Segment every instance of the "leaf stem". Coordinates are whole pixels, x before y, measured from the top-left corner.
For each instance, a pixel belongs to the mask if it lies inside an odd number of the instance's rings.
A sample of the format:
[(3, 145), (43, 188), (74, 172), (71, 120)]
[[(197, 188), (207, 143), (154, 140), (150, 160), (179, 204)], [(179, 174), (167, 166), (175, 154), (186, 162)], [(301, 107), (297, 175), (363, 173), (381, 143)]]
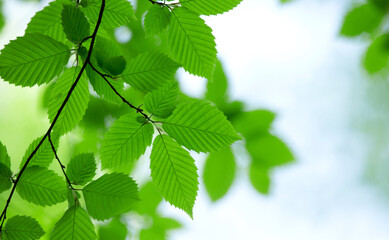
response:
[(90, 35), (91, 41), (88, 53), (85, 61), (75, 81), (72, 85), (67, 94), (65, 99), (56, 114), (50, 126), (45, 134), (37, 146), (29, 156), (19, 173), (12, 188), (9, 196), (6, 202), (6, 204), (0, 216), (1, 223), (0, 226), (0, 233), (1, 233), (4, 223), (6, 219), (6, 213), (18, 183), (23, 173), (26, 169), (29, 163), (34, 156), (42, 145), (45, 139), (49, 137), (58, 119), (69, 99), (71, 95), (78, 83), (87, 65), (90, 61), (91, 56), (97, 33), (101, 23), (105, 7), (105, 0), (102, 0), (102, 3), (100, 9), (98, 18), (96, 23), (95, 28), (91, 36)]

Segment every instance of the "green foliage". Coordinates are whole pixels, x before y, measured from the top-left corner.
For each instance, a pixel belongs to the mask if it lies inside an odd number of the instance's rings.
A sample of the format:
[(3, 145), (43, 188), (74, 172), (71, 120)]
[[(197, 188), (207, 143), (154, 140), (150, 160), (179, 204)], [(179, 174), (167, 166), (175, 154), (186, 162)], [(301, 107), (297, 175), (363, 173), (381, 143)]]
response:
[[(51, 147), (50, 143), (46, 137), (41, 146), (38, 150), (34, 156), (30, 161), (29, 166), (39, 166), (48, 168), (54, 158), (54, 154)], [(31, 143), (26, 151), (20, 164), (20, 169), (23, 169), (22, 168), (28, 159), (28, 158), (34, 150), (38, 145), (41, 140), (42, 140), (43, 136), (36, 139)], [(58, 138), (54, 137), (52, 140), (55, 147), (58, 147)]]
[(75, 239), (92, 240), (96, 239), (96, 234), (94, 230), (94, 226), (88, 214), (85, 210), (78, 206), (73, 206), (67, 210), (59, 221), (55, 225), (54, 229), (50, 235), (50, 240), (62, 240)]
[(61, 15), (61, 21), (63, 28), (64, 31), (68, 40), (76, 44), (80, 43), (83, 39), (89, 36), (90, 25), (85, 16), (78, 7), (70, 5), (65, 4), (64, 3), (63, 8)]
[(133, 179), (121, 173), (113, 173), (111, 174), (106, 174), (84, 187), (82, 191), (85, 199), (85, 202), (89, 215), (97, 220), (104, 220), (126, 212), (133, 208), (135, 203), (138, 201), (138, 191), (137, 186)]
[(163, 31), (168, 25), (170, 21), (170, 12), (168, 8), (160, 6), (161, 5), (153, 5), (147, 12), (145, 16), (144, 22), (144, 26), (146, 34), (153, 35), (157, 34)]
[(216, 65), (213, 76), (213, 79), (210, 79), (207, 84), (207, 91), (205, 95), (205, 98), (213, 102), (218, 106), (223, 105), (227, 100), (227, 87), (228, 85), (227, 78), (222, 67), (221, 61), (217, 60)]
[(249, 175), (250, 181), (254, 188), (260, 193), (266, 194), (269, 192), (270, 180), (268, 173), (268, 169), (262, 167), (255, 164), (251, 164), (249, 170)]
[(208, 193), (212, 200), (212, 201), (216, 201), (223, 197), (227, 192), (231, 186), (235, 176), (236, 166), (234, 156), (230, 148), (226, 148), (220, 151), (211, 153), (208, 157), (205, 164), (203, 177), (205, 186)]
[(116, 76), (120, 74), (124, 71), (126, 64), (126, 62), (123, 56), (116, 56), (118, 57), (107, 58), (102, 65), (102, 68), (114, 76)]
[(6, 166), (10, 168), (11, 164), (10, 158), (9, 156), (5, 145), (2, 145), (4, 144), (0, 142), (0, 163), (2, 163)]
[(151, 92), (146, 95), (144, 100), (145, 104), (145, 108), (149, 111), (151, 115), (154, 115), (158, 117), (165, 118), (171, 115), (176, 106), (177, 102), (178, 93), (179, 91), (177, 82), (173, 81), (165, 86)]
[(80, 154), (71, 159), (71, 160), (68, 164), (66, 169), (66, 173), (69, 178), (71, 182), (77, 185), (83, 185), (92, 180), (93, 177), (95, 176), (96, 166), (94, 155), (91, 153), (83, 153), (85, 154)]
[(40, 239), (45, 233), (42, 228), (36, 220), (28, 216), (22, 216), (18, 215), (9, 219), (6, 224), (4, 229), (4, 233), (5, 239), (12, 240), (27, 240), (25, 239), (33, 240)]
[(12, 184), (11, 177), (12, 177), (12, 173), (9, 167), (4, 164), (0, 162), (0, 193), (5, 191), (11, 188)]
[(151, 176), (155, 185), (164, 198), (173, 205), (183, 210), (193, 219), (193, 208), (197, 194), (198, 188), (198, 178), (197, 169), (192, 158), (187, 151), (184, 150), (180, 145), (167, 135), (160, 135), (154, 140), (152, 152), (150, 157), (151, 163), (150, 161)]
[(52, 171), (41, 167), (34, 166), (26, 169), (20, 179), (16, 189), (20, 196), (25, 200), (32, 203), (43, 206), (48, 206), (53, 205), (57, 203), (65, 201), (67, 193), (65, 183), (62, 178)]
[[(81, 77), (73, 93), (70, 97), (59, 118), (58, 119), (54, 130), (58, 132), (59, 135), (62, 135), (73, 129), (81, 120), (85, 112), (88, 105), (89, 97), (88, 83), (86, 77)], [(51, 122), (53, 122), (54, 118), (56, 115), (67, 95), (67, 93), (75, 81), (77, 76), (80, 70), (74, 67), (72, 68), (66, 69), (64, 73), (59, 77), (50, 93), (48, 108), (48, 115)]]
[(102, 165), (103, 168), (115, 168), (131, 164), (143, 154), (148, 146), (151, 145), (152, 137), (154, 131), (152, 125), (147, 123), (143, 124), (136, 121), (132, 115), (128, 114), (123, 116), (118, 120), (117, 120), (104, 137), (100, 153)]
[(3, 49), (0, 56), (0, 75), (5, 81), (20, 86), (28, 86), (39, 85), (50, 82), (52, 78), (58, 75), (62, 70), (69, 58), (69, 51), (67, 47), (61, 43), (47, 36), (36, 33), (31, 33), (12, 41), (7, 45)]
[(173, 8), (168, 33), (168, 43), (175, 60), (182, 65), (185, 70), (192, 74), (208, 78), (212, 78), (214, 68), (216, 61), (216, 46), (211, 28), (207, 26), (203, 20), (198, 15), (184, 8)]
[(236, 7), (242, 0), (216, 0), (212, 1), (204, 0), (182, 0), (180, 2), (182, 6), (200, 15), (214, 15), (226, 12)]
[(113, 218), (108, 224), (99, 226), (98, 231), (98, 239), (101, 240), (109, 240), (113, 239), (118, 240), (125, 240), (127, 235), (127, 229), (126, 225), (121, 222), (119, 218)]
[(192, 102), (180, 104), (175, 110), (172, 115), (167, 118), (163, 123), (163, 127), (165, 131), (182, 145), (191, 150), (195, 150), (197, 152), (208, 152), (220, 150), (224, 147), (229, 145), (236, 141), (241, 139), (237, 134), (231, 124), (226, 118), (220, 110), (208, 103), (203, 101), (194, 101)]
[(376, 38), (373, 42), (369, 47), (366, 53), (364, 61), (364, 66), (367, 71), (372, 74), (377, 73), (385, 69), (389, 64), (389, 34), (385, 34)]

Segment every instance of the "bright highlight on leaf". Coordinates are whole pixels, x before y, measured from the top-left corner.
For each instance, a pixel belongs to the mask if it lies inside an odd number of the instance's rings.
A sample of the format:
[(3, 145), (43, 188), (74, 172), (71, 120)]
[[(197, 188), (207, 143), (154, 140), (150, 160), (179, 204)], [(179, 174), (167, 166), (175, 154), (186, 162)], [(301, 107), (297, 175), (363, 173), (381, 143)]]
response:
[(83, 39), (89, 36), (90, 25), (85, 16), (78, 7), (66, 4), (63, 5), (63, 10), (61, 14), (61, 22), (65, 33), (67, 38), (72, 42), (76, 44), (80, 43)]
[(16, 189), (20, 196), (25, 200), (32, 203), (42, 206), (50, 206), (55, 204), (66, 200), (67, 187), (63, 179), (51, 170), (40, 167), (33, 166), (26, 169), (20, 179)]
[(152, 125), (149, 123), (144, 124), (140, 123), (134, 119), (133, 115), (128, 114), (123, 116), (116, 121), (104, 137), (100, 153), (101, 157), (102, 168), (115, 168), (131, 164), (140, 157), (151, 143), (154, 130)]
[(66, 172), (71, 182), (77, 185), (83, 185), (92, 180), (92, 179), (95, 175), (96, 168), (96, 164), (94, 156), (92, 153), (84, 153), (78, 155), (71, 159), (66, 168)]
[(0, 75), (5, 81), (18, 86), (28, 86), (39, 85), (49, 82), (62, 71), (68, 60), (70, 55), (69, 49), (63, 44), (47, 36), (36, 33), (30, 33), (32, 34), (27, 34), (12, 41), (1, 50), (0, 59)]
[(138, 190), (137, 185), (132, 178), (120, 173), (113, 173), (111, 174), (106, 174), (96, 180), (91, 182), (82, 190), (85, 200), (85, 202), (89, 215), (98, 220), (104, 220), (126, 212), (132, 209), (138, 200)]
[(172, 12), (170, 24), (168, 32), (168, 40), (169, 46), (176, 61), (182, 65), (187, 72), (210, 79), (211, 80), (216, 61), (216, 45), (212, 33), (212, 29), (205, 24), (204, 20), (194, 13), (184, 8), (174, 8)]
[(175, 206), (183, 210), (193, 219), (193, 207), (196, 199), (198, 188), (198, 180), (197, 167), (195, 166), (193, 158), (176, 142), (170, 137), (166, 135), (159, 135), (154, 141), (151, 156), (150, 155), (151, 163), (150, 161), (151, 176), (156, 187), (165, 199)]
[(27, 240), (25, 239), (33, 240), (40, 239), (45, 233), (39, 223), (34, 219), (28, 216), (23, 216), (17, 215), (7, 220), (7, 222), (4, 228), (4, 233), (5, 239), (10, 240)]
[(145, 30), (148, 35), (154, 35), (159, 33), (167, 27), (170, 21), (170, 12), (168, 8), (160, 6), (160, 5), (155, 4), (150, 8), (145, 16), (144, 22), (144, 26)]
[(207, 0), (181, 0), (180, 3), (183, 7), (187, 8), (192, 11), (200, 15), (214, 15), (223, 13), (228, 11), (236, 7), (242, 0), (211, 0), (213, 1)]
[(165, 85), (169, 81), (174, 80), (174, 75), (177, 70), (179, 65), (165, 55), (160, 53), (153, 53), (149, 52), (147, 53), (141, 54), (136, 57), (128, 62), (126, 70), (122, 73), (122, 79), (133, 87), (141, 91), (146, 92), (154, 90)]
[(220, 150), (236, 141), (241, 139), (237, 134), (231, 124), (219, 109), (204, 101), (192, 101), (194, 102), (184, 103), (178, 106), (170, 117), (163, 121), (163, 127), (165, 131), (179, 143), (189, 149), (198, 152), (208, 152)]
[(159, 89), (153, 91), (147, 94), (144, 100), (145, 108), (149, 111), (151, 115), (154, 115), (163, 118), (165, 118), (171, 115), (176, 106), (179, 89), (176, 81), (172, 81), (172, 82), (167, 84), (166, 86)]
[[(83, 117), (87, 108), (89, 99), (89, 92), (87, 79), (86, 79), (84, 74), (79, 81), (57, 121), (54, 130), (58, 132), (59, 135), (62, 135), (73, 129)], [(74, 67), (65, 70), (65, 71), (59, 78), (51, 91), (49, 100), (48, 113), (50, 121), (52, 122), (73, 83), (74, 83), (79, 72), (79, 70)]]
[(96, 235), (93, 224), (88, 214), (85, 210), (78, 206), (73, 206), (67, 210), (60, 220), (56, 223), (55, 227), (50, 236), (50, 240), (66, 240), (73, 239), (92, 240), (96, 239)]

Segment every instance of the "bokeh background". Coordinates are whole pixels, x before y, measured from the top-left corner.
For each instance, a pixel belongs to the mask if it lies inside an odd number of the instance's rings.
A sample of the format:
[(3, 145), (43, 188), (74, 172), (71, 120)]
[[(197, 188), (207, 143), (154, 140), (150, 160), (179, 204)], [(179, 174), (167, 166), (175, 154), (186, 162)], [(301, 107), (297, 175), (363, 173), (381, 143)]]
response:
[[(176, 240), (208, 239), (289, 240), (320, 239), (389, 240), (389, 184), (389, 123), (389, 88), (386, 71), (371, 75), (365, 70), (362, 63), (366, 49), (371, 42), (372, 36), (364, 35), (354, 38), (347, 38), (340, 35), (344, 17), (349, 10), (364, 1), (336, 0), (296, 0), (283, 4), (276, 0), (244, 0), (236, 9), (222, 15), (204, 18), (211, 27), (216, 38), (217, 49), (229, 79), (229, 92), (232, 100), (243, 100), (248, 110), (260, 108), (269, 109), (277, 114), (272, 132), (283, 139), (294, 153), (296, 162), (274, 170), (271, 177), (272, 182), (269, 194), (261, 195), (251, 187), (244, 167), (248, 162), (247, 155), (238, 156), (238, 164), (242, 166), (227, 196), (215, 203), (210, 200), (201, 181), (199, 194), (194, 210), (194, 220), (165, 202), (159, 208), (162, 214), (179, 220), (183, 227), (169, 232), (168, 238)], [(49, 125), (45, 111), (41, 106), (43, 90), (37, 87), (29, 88), (15, 87), (0, 81), (0, 139), (7, 147), (12, 160), (17, 165), (31, 141), (42, 134)], [(28, 22), (35, 12), (43, 8), (48, 2), (4, 0), (3, 7), (7, 22), (0, 36), (1, 46), (17, 36), (22, 36)], [(183, 71), (179, 71), (180, 86), (187, 95), (199, 97), (205, 93), (206, 80), (188, 75)], [(34, 212), (27, 206), (20, 210), (32, 214), (40, 214), (42, 221), (55, 209)], [(202, 176), (204, 155), (195, 155)], [(136, 222), (128, 218), (131, 227), (136, 227)], [(69, 135), (66, 141), (77, 141)], [(131, 37), (130, 33), (124, 32), (125, 37)], [(147, 163), (140, 167), (147, 168)]]

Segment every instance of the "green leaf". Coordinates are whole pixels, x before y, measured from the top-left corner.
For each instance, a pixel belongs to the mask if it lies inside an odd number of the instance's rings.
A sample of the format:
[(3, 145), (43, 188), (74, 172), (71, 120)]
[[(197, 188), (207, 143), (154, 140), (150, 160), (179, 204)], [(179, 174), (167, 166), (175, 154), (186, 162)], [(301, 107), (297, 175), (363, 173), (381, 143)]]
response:
[(2, 145), (4, 144), (0, 142), (0, 163), (2, 163), (9, 168), (11, 167), (10, 157), (9, 156), (5, 145)]
[(220, 150), (236, 141), (241, 139), (237, 134), (231, 124), (226, 118), (220, 110), (208, 103), (203, 101), (194, 101), (187, 103), (183, 103), (178, 106), (170, 117), (163, 121), (163, 128), (169, 135), (177, 140), (177, 142), (189, 149), (198, 152), (207, 152)]
[(211, 28), (205, 24), (204, 20), (194, 13), (184, 8), (173, 8), (168, 33), (168, 43), (175, 60), (183, 66), (185, 70), (192, 74), (205, 77), (211, 80), (216, 61), (216, 46)]
[(157, 192), (155, 187), (152, 182), (149, 182), (141, 188), (139, 192), (139, 196), (140, 200), (136, 207), (136, 211), (141, 214), (155, 215), (157, 210), (158, 205), (159, 205), (162, 200), (162, 199), (161, 195)]
[(236, 7), (242, 0), (215, 0), (211, 1), (207, 0), (183, 0), (179, 2), (183, 7), (187, 8), (192, 11), (200, 15), (214, 15), (223, 13), (228, 11)]
[(177, 70), (179, 65), (165, 55), (160, 53), (152, 53), (148, 52), (139, 55), (133, 59), (128, 62), (127, 67), (122, 76), (123, 80), (129, 84), (133, 87), (141, 91), (146, 92), (154, 90), (160, 87), (165, 85), (170, 80), (174, 79), (174, 75)]
[(123, 56), (116, 56), (118, 57), (107, 58), (104, 62), (102, 68), (108, 72), (110, 74), (114, 76), (116, 76), (122, 73), (124, 70), (126, 66), (126, 61)]
[(20, 86), (32, 86), (36, 84), (39, 85), (49, 82), (62, 71), (63, 67), (67, 64), (70, 54), (69, 49), (63, 44), (47, 36), (36, 33), (29, 33), (12, 41), (7, 45), (5, 46), (0, 55), (0, 76), (7, 82)]
[(385, 69), (389, 64), (389, 34), (385, 34), (376, 38), (373, 42), (369, 47), (366, 53), (364, 60), (364, 66), (368, 73), (373, 74), (377, 73)]
[(254, 162), (259, 165), (269, 167), (286, 164), (292, 162), (294, 159), (293, 155), (285, 144), (278, 138), (269, 134), (261, 135), (254, 139), (246, 139), (247, 141), (246, 146), (248, 151), (252, 157), (253, 161)]
[(115, 168), (128, 165), (132, 163), (140, 157), (145, 151), (147, 147), (151, 145), (152, 138), (154, 130), (152, 125), (150, 123), (144, 124), (139, 123), (132, 115), (128, 114), (118, 119), (109, 130), (104, 137), (100, 153), (102, 168)]
[(147, 12), (144, 19), (144, 24), (145, 32), (149, 35), (155, 35), (161, 32), (167, 27), (170, 21), (170, 12), (168, 8), (166, 7), (161, 6), (157, 4), (154, 4)]
[(228, 191), (232, 184), (235, 177), (236, 166), (234, 156), (230, 148), (225, 148), (221, 151), (211, 153), (208, 157), (205, 164), (203, 176), (205, 187), (212, 201), (216, 201), (222, 198)]
[(20, 179), (16, 189), (20, 196), (25, 200), (32, 203), (43, 206), (50, 206), (55, 204), (61, 202), (65, 201), (67, 197), (67, 187), (63, 179), (51, 170), (46, 169), (41, 167), (33, 166), (26, 169)]
[(67, 38), (72, 42), (76, 44), (80, 43), (83, 39), (89, 36), (90, 26), (88, 21), (83, 13), (78, 7), (66, 4), (65, 5), (64, 3), (63, 8), (61, 15), (61, 22), (65, 33)]
[(64, 240), (73, 239), (92, 240), (96, 239), (96, 235), (93, 224), (88, 214), (85, 210), (78, 206), (73, 206), (67, 210), (59, 221), (55, 225), (55, 227), (50, 236), (50, 240)]
[[(126, 25), (131, 22), (136, 20), (134, 13), (133, 8), (130, 2), (126, 0), (105, 0), (106, 3), (102, 20), (101, 26), (108, 29), (115, 28), (121, 26)], [(101, 0), (89, 0), (87, 6), (88, 7), (83, 8), (84, 12), (91, 21), (91, 22), (96, 23), (98, 18), (101, 5)]]
[(96, 164), (95, 159), (93, 153), (84, 153), (78, 155), (71, 159), (67, 166), (66, 171), (67, 175), (72, 183), (76, 184), (77, 185), (83, 185), (92, 180), (95, 175), (96, 168)]
[(66, 36), (63, 30), (61, 23), (61, 13), (63, 9), (63, 3), (70, 3), (70, 1), (62, 0), (55, 0), (57, 1), (50, 2), (48, 6), (47, 6), (42, 10), (36, 13), (27, 26), (26, 33), (40, 33), (48, 36), (58, 41), (62, 42), (66, 41)]
[(114, 173), (110, 174), (106, 174), (94, 181), (88, 184), (82, 191), (85, 199), (85, 203), (90, 216), (98, 220), (104, 220), (126, 212), (133, 208), (135, 203), (138, 201), (138, 191), (137, 186), (133, 179), (121, 173)]
[[(54, 130), (58, 132), (59, 135), (62, 135), (73, 129), (82, 119), (88, 106), (89, 96), (88, 82), (84, 74), (80, 79), (78, 83), (66, 104), (61, 113), (55, 125)], [(58, 79), (50, 93), (48, 108), (48, 113), (50, 122), (52, 122), (60, 107), (64, 101), (67, 95), (79, 72), (79, 69), (74, 68), (66, 69), (65, 71)]]
[(213, 76), (213, 79), (208, 80), (207, 85), (207, 91), (204, 98), (213, 102), (218, 106), (223, 105), (227, 100), (227, 91), (228, 81), (226, 76), (225, 75), (221, 62), (217, 59), (216, 64), (216, 65)]
[(249, 175), (250, 181), (254, 188), (260, 193), (264, 194), (268, 194), (269, 192), (270, 183), (270, 179), (268, 174), (268, 170), (267, 169), (262, 167), (255, 164), (251, 164), (250, 166)]
[(378, 27), (384, 16), (384, 13), (377, 8), (371, 4), (363, 4), (353, 9), (345, 16), (341, 31), (341, 34), (345, 36), (352, 37), (359, 35), (365, 32), (370, 33)]
[[(46, 168), (50, 167), (49, 166), (52, 162), (54, 158), (55, 157), (50, 143), (48, 139), (49, 138), (46, 138), (29, 163), (29, 166), (38, 166)], [(34, 140), (29, 146), (24, 155), (20, 164), (20, 169), (23, 169), (22, 168), (28, 159), (28, 158), (32, 153), (38, 145), (41, 140), (42, 140), (43, 136)], [(53, 144), (56, 149), (58, 148), (59, 142), (59, 138), (54, 136), (53, 135), (52, 140)]]
[(195, 166), (193, 158), (180, 145), (167, 135), (159, 135), (154, 141), (150, 158), (151, 162), (150, 161), (151, 176), (156, 187), (163, 197), (173, 205), (183, 210), (193, 219), (193, 208), (197, 194), (198, 188), (198, 180), (197, 167)]
[(177, 104), (177, 99), (179, 91), (178, 85), (176, 81), (169, 82), (165, 87), (160, 88), (151, 92), (146, 95), (144, 100), (145, 108), (153, 115), (163, 118), (165, 118), (171, 115)]
[(389, 7), (389, 1), (385, 0), (369, 0), (368, 2), (373, 4), (377, 7), (381, 9), (379, 10), (386, 11), (387, 11)]
[(127, 226), (121, 222), (119, 218), (113, 218), (108, 224), (104, 225), (100, 225), (98, 229), (98, 239), (101, 240), (111, 240), (113, 239), (118, 240), (125, 240), (127, 236)]
[(271, 125), (275, 118), (275, 114), (267, 110), (256, 110), (248, 112), (242, 112), (235, 120), (234, 118), (233, 124), (235, 128), (238, 132), (242, 133), (246, 139), (251, 139), (256, 138), (260, 135), (266, 134), (270, 129)]
[(11, 177), (12, 177), (12, 173), (9, 167), (0, 162), (0, 193), (1, 193), (11, 188), (12, 184)]
[(39, 223), (34, 219), (28, 216), (23, 216), (17, 215), (7, 220), (7, 221), (4, 228), (4, 235), (6, 239), (11, 240), (27, 240), (25, 239), (31, 240), (40, 239), (45, 233)]

